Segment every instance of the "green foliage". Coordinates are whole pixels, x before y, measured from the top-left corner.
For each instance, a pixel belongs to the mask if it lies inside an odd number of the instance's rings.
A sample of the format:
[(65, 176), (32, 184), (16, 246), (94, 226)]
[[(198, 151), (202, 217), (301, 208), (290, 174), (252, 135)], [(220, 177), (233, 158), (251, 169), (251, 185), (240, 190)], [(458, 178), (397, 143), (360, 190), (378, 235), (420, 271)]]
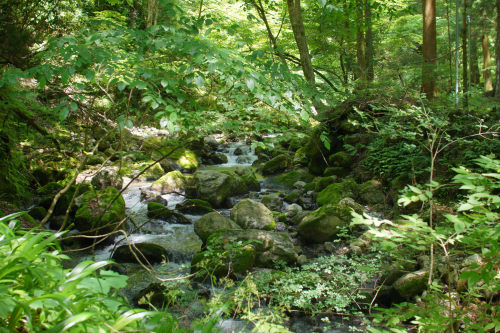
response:
[[(460, 278), (466, 280), (468, 286), (466, 292), (457, 293), (447, 290), (437, 280), (432, 284), (422, 306), (410, 304), (401, 304), (396, 309), (382, 310), (382, 316), (377, 316), (376, 321), (388, 326), (397, 325), (409, 319), (421, 329), (430, 332), (440, 332), (444, 326), (455, 326), (466, 331), (486, 331), (500, 326), (500, 321), (491, 315), (499, 311), (499, 305), (492, 301), (491, 295), (495, 295), (500, 289), (497, 264), (500, 259), (499, 243), (500, 237), (499, 217), (500, 197), (497, 192), (500, 187), (500, 161), (491, 156), (482, 156), (474, 160), (482, 171), (474, 172), (462, 167), (453, 170), (457, 173), (454, 179), (455, 183), (460, 184), (460, 188), (467, 191), (466, 199), (456, 207), (456, 213), (445, 215), (447, 222), (433, 229), (418, 216), (403, 216), (404, 220), (396, 223), (367, 216), (362, 217), (354, 213), (353, 224), (361, 223), (369, 226), (369, 232), (379, 241), (379, 245), (397, 256), (405, 252), (395, 252), (396, 247), (404, 247), (421, 252), (431, 244), (442, 249), (441, 255), (447, 263), (446, 269), (450, 275), (449, 257), (458, 256), (462, 253), (481, 253), (481, 264), (474, 263), (460, 274)], [(432, 196), (432, 192), (410, 186), (411, 194), (402, 198), (401, 202), (408, 204), (414, 201), (427, 200)], [(484, 295), (489, 299), (478, 307), (476, 298)], [(377, 328), (371, 332), (381, 332)], [(407, 252), (402, 258), (408, 258)], [(484, 328), (485, 321), (489, 329)]]
[(117, 296), (118, 290), (126, 285), (127, 277), (104, 269), (110, 262), (98, 262), (84, 261), (71, 270), (64, 270), (60, 261), (68, 257), (63, 255), (57, 241), (59, 235), (46, 232), (24, 232), (19, 230), (17, 218), (25, 213), (21, 212), (0, 218), (0, 252), (2, 259), (0, 266), (0, 328), (2, 332), (25, 330), (33, 332), (102, 332), (110, 330), (117, 331), (128, 329), (139, 329), (154, 332), (175, 332), (177, 326), (176, 319), (167, 313), (145, 311), (130, 308), (125, 300)]
[(369, 302), (360, 288), (371, 281), (378, 272), (378, 264), (379, 258), (335, 256), (322, 256), (298, 268), (285, 268), (284, 272), (271, 273), (256, 282), (262, 292), (270, 298), (270, 304), (289, 311), (298, 310), (312, 314), (324, 313), (330, 310), (338, 314), (353, 312), (354, 305)]

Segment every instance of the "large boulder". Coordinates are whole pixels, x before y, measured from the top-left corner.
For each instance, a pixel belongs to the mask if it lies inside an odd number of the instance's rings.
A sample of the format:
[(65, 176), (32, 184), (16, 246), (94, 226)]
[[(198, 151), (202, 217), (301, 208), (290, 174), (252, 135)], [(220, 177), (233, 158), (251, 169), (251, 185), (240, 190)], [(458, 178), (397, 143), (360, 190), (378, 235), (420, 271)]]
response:
[(346, 197), (355, 198), (357, 197), (357, 191), (358, 185), (352, 178), (346, 178), (343, 182), (330, 184), (319, 193), (316, 200), (318, 205), (320, 206), (332, 204), (337, 205), (340, 201), (340, 200)]
[(352, 166), (353, 160), (352, 156), (345, 152), (341, 151), (333, 154), (329, 156), (328, 161), (329, 161), (329, 165), (333, 167), (337, 167), (348, 168)]
[(221, 207), (227, 198), (231, 195), (232, 183), (232, 178), (227, 174), (214, 170), (199, 170), (194, 173), (195, 189), (196, 187), (195, 193), (198, 198), (202, 198), (207, 201), (215, 207)]
[(256, 177), (254, 172), (251, 167), (247, 166), (237, 166), (235, 167), (221, 167), (214, 169), (220, 172), (226, 174), (231, 177), (232, 181), (231, 190), (231, 195), (239, 195), (248, 193), (250, 191), (260, 191), (260, 184)]
[(136, 243), (129, 245), (128, 244), (119, 246), (112, 255), (112, 259), (117, 262), (122, 263), (136, 263), (138, 258), (143, 263), (145, 259), (151, 264), (155, 263), (159, 263), (163, 261), (168, 259), (168, 253), (166, 249), (159, 245), (152, 243), (143, 242), (145, 243)]
[(334, 239), (336, 235), (340, 232), (340, 228), (348, 226), (351, 220), (351, 208), (339, 205), (329, 205), (327, 206), (323, 206), (305, 216), (300, 223), (297, 230), (301, 238), (309, 242), (316, 243), (320, 243)]
[(185, 189), (188, 185), (190, 181), (190, 177), (185, 176), (179, 171), (172, 171), (167, 173), (154, 182), (151, 186), (151, 190), (159, 192), (163, 194), (170, 193), (184, 193)]
[(306, 147), (301, 147), (296, 151), (294, 156), (293, 159), (293, 165), (296, 167), (307, 167), (309, 161), (308, 159)]
[(259, 169), (263, 175), (270, 175), (280, 173), (284, 171), (290, 167), (291, 165), (291, 159), (289, 155), (285, 154), (281, 154), (277, 156), (266, 162), (262, 165), (259, 168)]
[(185, 224), (191, 224), (190, 220), (182, 214), (175, 211), (169, 209), (163, 205), (159, 203), (153, 202), (148, 202), (148, 217), (157, 219), (164, 220), (170, 223)]
[(381, 182), (377, 180), (373, 179), (360, 185), (359, 190), (359, 194), (360, 198), (364, 203), (372, 205), (381, 204), (385, 203), (385, 196)]
[(233, 220), (244, 229), (250, 229), (273, 230), (276, 228), (276, 223), (273, 216), (272, 212), (263, 204), (250, 199), (243, 199), (237, 204), (232, 208), (230, 215), (232, 220)]
[(410, 272), (404, 275), (394, 282), (393, 287), (398, 292), (400, 296), (408, 300), (420, 294), (427, 288), (427, 284), (429, 275), (429, 271), (426, 269)]
[(207, 244), (210, 245), (212, 240), (223, 239), (225, 243), (234, 244), (237, 242), (242, 242), (242, 244), (247, 244), (256, 250), (255, 264), (258, 267), (264, 267), (273, 268), (277, 260), (278, 261), (283, 261), (289, 264), (293, 264), (297, 262), (298, 254), (288, 234), (289, 233), (280, 233), (269, 231), (250, 229), (244, 230), (229, 230), (217, 232), (209, 237)]
[(100, 190), (110, 187), (114, 187), (120, 190), (123, 186), (123, 178), (119, 175), (119, 171), (118, 167), (112, 167), (114, 166), (104, 168), (92, 177), (91, 183), (95, 189)]
[(269, 209), (272, 211), (280, 212), (283, 206), (283, 198), (277, 193), (271, 193), (273, 194), (268, 194), (263, 196), (261, 200), (262, 204), (263, 204)]
[(183, 213), (192, 214), (205, 214), (214, 211), (210, 203), (204, 200), (200, 199), (189, 199), (185, 201), (176, 205), (175, 209)]
[(232, 220), (222, 215), (217, 212), (212, 212), (205, 215), (201, 218), (194, 222), (194, 229), (195, 233), (199, 236), (201, 240), (205, 243), (210, 236), (218, 231), (231, 230), (241, 230), (241, 227)]
[(113, 231), (125, 217), (125, 202), (119, 191), (113, 187), (109, 187), (104, 190), (98, 191), (89, 191), (81, 195), (77, 201), (79, 207), (75, 215), (75, 227), (80, 231), (85, 232), (96, 229), (98, 234), (103, 234)]
[(296, 182), (301, 181), (307, 183), (311, 182), (314, 178), (315, 177), (305, 170), (301, 169), (297, 170), (295, 170), (272, 178), (272, 181), (277, 184), (292, 188)]

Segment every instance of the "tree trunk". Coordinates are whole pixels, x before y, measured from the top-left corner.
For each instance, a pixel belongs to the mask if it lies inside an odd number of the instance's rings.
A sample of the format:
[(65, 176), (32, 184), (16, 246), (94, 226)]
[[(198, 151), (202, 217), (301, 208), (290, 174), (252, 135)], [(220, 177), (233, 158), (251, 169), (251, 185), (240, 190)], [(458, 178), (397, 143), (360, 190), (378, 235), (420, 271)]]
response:
[(157, 23), (158, 14), (159, 8), (159, 4), (157, 0), (147, 0), (147, 13), (146, 26), (148, 27), (152, 25), (156, 25)]
[(305, 34), (305, 30), (302, 18), (302, 14), (300, 4), (300, 0), (287, 0), (289, 16), (292, 27), (293, 34), (299, 51), (301, 64), (304, 75), (306, 79), (309, 83), (314, 84), (315, 82), (315, 78), (310, 56), (306, 39)]
[(478, 47), (477, 43), (479, 38), (475, 33), (473, 33), (470, 40), (470, 63), (469, 67), (470, 77), (470, 82), (473, 84), (479, 84), (480, 80), (480, 75), (478, 61)]
[(489, 92), (493, 90), (493, 87), (491, 71), (489, 67), (491, 66), (491, 59), (489, 47), (489, 40), (488, 35), (485, 31), (482, 36), (482, 42), (483, 64), (483, 69), (484, 89), (485, 92)]
[(365, 45), (366, 55), (365, 59), (367, 68), (367, 80), (371, 82), (374, 78), (374, 58), (373, 40), (372, 23), (372, 16), (371, 9), (370, 0), (365, 0), (364, 7), (365, 5), (364, 12), (364, 18), (366, 30), (365, 36), (365, 40), (366, 46)]
[(357, 78), (365, 82), (367, 78), (366, 53), (366, 46), (364, 28), (363, 11), (362, 9), (363, 5), (361, 0), (357, 0), (356, 3), (356, 46), (357, 64), (358, 68), (357, 73)]
[(464, 103), (464, 107), (468, 107), (468, 85), (469, 87), (468, 80), (468, 62), (467, 49), (468, 45), (467, 40), (467, 30), (468, 26), (467, 17), (467, 1), (469, 0), (464, 0), (462, 15), (462, 73), (463, 87)]
[(500, 0), (496, 0), (496, 9), (497, 13), (496, 26), (496, 35), (495, 52), (496, 60), (496, 73), (495, 92), (495, 96), (496, 98), (500, 98)]
[(435, 74), (437, 52), (436, 37), (436, 5), (435, 0), (423, 0), (423, 57), (422, 80), (422, 89), (428, 99), (434, 99), (437, 95), (436, 79)]

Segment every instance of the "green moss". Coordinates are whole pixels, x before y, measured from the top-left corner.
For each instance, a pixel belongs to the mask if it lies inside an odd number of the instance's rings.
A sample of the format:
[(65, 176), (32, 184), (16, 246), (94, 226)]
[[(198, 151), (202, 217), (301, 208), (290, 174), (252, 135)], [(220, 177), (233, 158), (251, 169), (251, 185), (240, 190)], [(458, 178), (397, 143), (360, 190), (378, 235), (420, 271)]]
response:
[(289, 172), (273, 178), (273, 181), (278, 184), (281, 185), (289, 187), (293, 187), (293, 184), (298, 181), (302, 181), (306, 183), (307, 183), (311, 182), (314, 178), (314, 176), (309, 173), (305, 171), (299, 170), (295, 170), (290, 172)]
[(298, 232), (302, 238), (310, 242), (320, 243), (334, 238), (340, 230), (339, 227), (348, 226), (351, 219), (351, 210), (348, 206), (331, 205), (321, 207), (304, 217), (298, 227)]
[(153, 202), (148, 202), (148, 217), (157, 219), (166, 220), (173, 223), (188, 224), (192, 222), (182, 214), (169, 209), (163, 205), (159, 203)]
[(340, 151), (336, 153), (329, 156), (329, 165), (335, 167), (339, 167), (348, 168), (352, 165), (353, 161), (353, 159), (348, 153)]
[[(101, 191), (90, 191), (83, 194), (80, 207), (75, 214), (75, 224), (76, 228), (83, 232), (91, 230), (94, 228), (99, 228), (98, 233), (104, 233), (112, 231), (125, 217), (125, 203), (123, 198), (115, 187), (109, 187)], [(110, 207), (106, 210), (107, 206), (113, 201)]]
[(284, 171), (291, 166), (291, 157), (286, 154), (281, 154), (266, 162), (258, 168), (263, 175), (270, 175), (279, 173)]
[(180, 211), (184, 213), (196, 214), (200, 214), (212, 212), (214, 210), (209, 202), (199, 199), (189, 199), (184, 202), (180, 204), (177, 204), (175, 208)]
[(33, 207), (29, 212), (29, 215), (38, 220), (42, 220), (46, 215), (47, 214), (47, 210), (43, 207), (39, 206), (35, 206), (37, 207)]
[(286, 202), (293, 203), (297, 202), (300, 196), (295, 192), (291, 192), (287, 195), (286, 195), (284, 199)]
[(346, 178), (343, 182), (339, 183), (334, 183), (329, 185), (318, 194), (317, 201), (318, 205), (321, 206), (331, 204), (338, 204), (341, 199), (346, 197), (357, 198), (357, 190), (358, 186), (356, 182), (350, 178)]
[(273, 216), (276, 221), (284, 223), (287, 221), (287, 218), (285, 213), (273, 211)]

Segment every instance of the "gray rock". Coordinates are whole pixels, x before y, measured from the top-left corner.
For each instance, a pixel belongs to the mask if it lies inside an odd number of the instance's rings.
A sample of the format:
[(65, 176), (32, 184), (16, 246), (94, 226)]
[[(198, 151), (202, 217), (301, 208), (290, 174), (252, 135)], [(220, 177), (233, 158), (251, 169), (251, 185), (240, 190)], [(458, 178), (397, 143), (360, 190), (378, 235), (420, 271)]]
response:
[(128, 244), (120, 246), (116, 249), (112, 256), (112, 259), (120, 263), (128, 262), (131, 263), (137, 263), (136, 255), (143, 263), (145, 258), (149, 263), (159, 263), (164, 260), (168, 259), (168, 253), (166, 249), (156, 244), (144, 242), (145, 243), (136, 243), (131, 246), (135, 253), (135, 257)]
[(272, 193), (274, 194), (269, 194), (262, 197), (261, 202), (268, 208), (273, 211), (275, 211), (280, 212), (283, 205), (283, 198), (280, 197), (278, 193)]
[(277, 227), (272, 213), (266, 206), (259, 202), (249, 199), (242, 199), (239, 203), (235, 205), (231, 211), (230, 215), (232, 220), (233, 220), (244, 229), (250, 229), (273, 230)]
[(232, 178), (228, 175), (215, 170), (199, 170), (195, 172), (194, 177), (197, 197), (210, 202), (215, 207), (221, 207), (226, 199), (230, 196), (231, 192)]
[(98, 190), (102, 190), (109, 187), (114, 187), (120, 190), (123, 186), (123, 181), (122, 177), (118, 173), (118, 167), (106, 167), (100, 171), (92, 178), (91, 183), (94, 187), (94, 188)]
[(151, 186), (151, 190), (160, 192), (161, 194), (172, 193), (184, 193), (185, 189), (188, 185), (190, 179), (184, 175), (179, 171), (171, 171), (164, 175), (153, 183)]
[(408, 273), (399, 278), (393, 285), (393, 286), (400, 296), (408, 300), (409, 300), (415, 296), (420, 295), (427, 287), (427, 285), (429, 274), (428, 270), (419, 270), (414, 272)]
[(314, 243), (321, 243), (335, 238), (340, 230), (340, 227), (348, 226), (351, 220), (351, 211), (349, 207), (336, 205), (329, 205), (327, 206), (323, 206), (305, 216), (300, 223), (298, 227), (298, 234), (305, 240)]
[(204, 243), (207, 241), (208, 237), (218, 231), (235, 230), (241, 230), (241, 227), (232, 220), (228, 218), (223, 216), (217, 212), (212, 212), (205, 215), (201, 218), (194, 222), (194, 231), (200, 238)]

